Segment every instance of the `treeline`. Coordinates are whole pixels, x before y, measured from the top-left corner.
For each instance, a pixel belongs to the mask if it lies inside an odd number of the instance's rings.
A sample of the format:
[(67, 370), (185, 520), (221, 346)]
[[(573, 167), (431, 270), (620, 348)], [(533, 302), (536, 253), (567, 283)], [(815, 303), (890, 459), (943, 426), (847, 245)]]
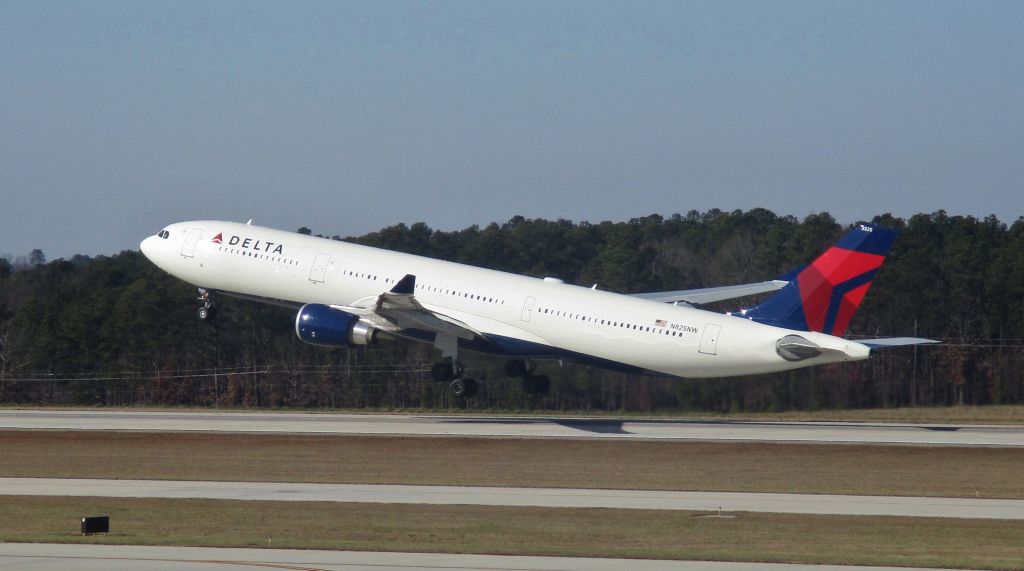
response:
[[(893, 349), (866, 361), (769, 375), (713, 380), (680, 380), (626, 375), (569, 364), (541, 363), (541, 372), (553, 377), (552, 393), (543, 397), (528, 396), (515, 380), (504, 379), (500, 359), (463, 355), (475, 378), (489, 379), (477, 397), (465, 404), (449, 398), (447, 386), (429, 381), (430, 346), (400, 341), (368, 348), (329, 350), (303, 345), (294, 336), (290, 310), (218, 296), (219, 314), (213, 325), (196, 320), (196, 289), (160, 271), (137, 252), (127, 251), (115, 256), (40, 263), (17, 272), (0, 271), (0, 402), (96, 405), (151, 405), (429, 408), (459, 406), (474, 408), (643, 411), (664, 410), (746, 411), (1024, 402), (1024, 217), (1009, 226), (993, 217), (950, 216), (941, 211), (902, 219), (883, 214), (869, 221), (901, 230), (901, 235), (847, 334), (855, 336), (921, 336), (943, 340), (942, 346)], [(535, 276), (558, 276), (565, 281), (624, 293), (703, 287), (769, 279), (810, 261), (847, 230), (826, 213), (798, 219), (759, 210), (691, 212), (666, 218), (655, 215), (623, 222), (582, 223), (514, 218), (505, 223), (444, 233), (422, 224), (393, 226), (349, 241)], [(748, 306), (757, 300), (741, 300), (721, 310)]]

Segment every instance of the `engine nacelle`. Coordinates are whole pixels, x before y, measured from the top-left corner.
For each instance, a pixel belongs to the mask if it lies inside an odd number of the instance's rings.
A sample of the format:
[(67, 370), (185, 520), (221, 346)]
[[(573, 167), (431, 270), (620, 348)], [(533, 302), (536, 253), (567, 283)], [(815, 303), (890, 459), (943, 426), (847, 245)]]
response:
[(329, 347), (338, 347), (367, 345), (376, 343), (379, 330), (368, 323), (360, 321), (358, 316), (321, 304), (306, 304), (297, 313), (295, 325), (296, 334), (301, 341), (314, 345)]

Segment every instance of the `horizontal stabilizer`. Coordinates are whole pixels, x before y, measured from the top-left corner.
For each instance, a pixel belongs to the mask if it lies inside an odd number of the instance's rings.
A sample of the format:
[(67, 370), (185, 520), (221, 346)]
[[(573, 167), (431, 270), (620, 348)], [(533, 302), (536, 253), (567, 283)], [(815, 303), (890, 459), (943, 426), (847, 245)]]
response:
[(854, 340), (873, 349), (881, 349), (904, 346), (928, 344), (936, 344), (941, 342), (937, 340), (909, 337), (895, 337), (893, 338), (859, 339)]

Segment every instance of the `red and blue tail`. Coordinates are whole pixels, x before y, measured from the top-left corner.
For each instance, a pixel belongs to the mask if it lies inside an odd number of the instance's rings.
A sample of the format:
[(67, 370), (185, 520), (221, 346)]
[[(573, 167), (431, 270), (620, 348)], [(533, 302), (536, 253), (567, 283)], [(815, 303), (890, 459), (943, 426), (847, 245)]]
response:
[(896, 231), (871, 225), (859, 225), (809, 265), (791, 273), (782, 279), (791, 282), (762, 304), (738, 314), (760, 323), (797, 330), (821, 332), (841, 337), (868, 290), (896, 237)]

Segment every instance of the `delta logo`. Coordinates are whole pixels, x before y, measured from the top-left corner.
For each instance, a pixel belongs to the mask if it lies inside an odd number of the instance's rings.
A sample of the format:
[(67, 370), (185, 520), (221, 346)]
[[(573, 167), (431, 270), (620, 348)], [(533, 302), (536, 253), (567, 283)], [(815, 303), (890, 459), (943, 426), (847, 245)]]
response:
[[(275, 254), (279, 254), (283, 255), (283, 245), (272, 242), (233, 235), (227, 240), (226, 245), (235, 246), (245, 249)], [(224, 238), (222, 233), (218, 233), (212, 240), (213, 243), (220, 244), (225, 244)]]

